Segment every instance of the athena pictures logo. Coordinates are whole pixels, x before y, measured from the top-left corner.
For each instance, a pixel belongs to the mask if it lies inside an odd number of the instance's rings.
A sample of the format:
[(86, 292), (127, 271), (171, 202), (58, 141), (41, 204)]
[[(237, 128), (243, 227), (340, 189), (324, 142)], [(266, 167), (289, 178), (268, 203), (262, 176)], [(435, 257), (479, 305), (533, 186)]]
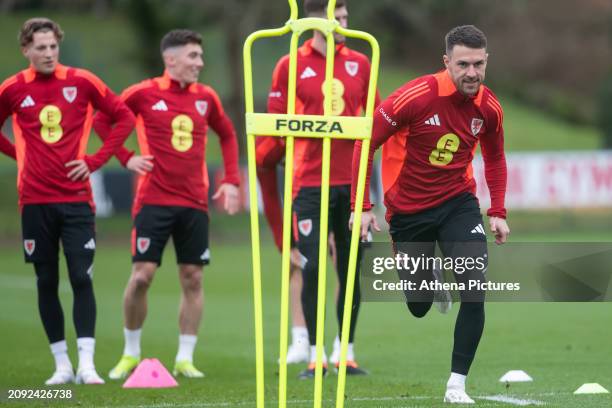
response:
[(24, 242), (24, 249), (28, 256), (31, 256), (35, 250), (36, 243), (35, 240), (31, 239), (25, 239)]
[(142, 237), (138, 237), (137, 242), (137, 248), (138, 252), (142, 254), (146, 253), (150, 246), (150, 238)]

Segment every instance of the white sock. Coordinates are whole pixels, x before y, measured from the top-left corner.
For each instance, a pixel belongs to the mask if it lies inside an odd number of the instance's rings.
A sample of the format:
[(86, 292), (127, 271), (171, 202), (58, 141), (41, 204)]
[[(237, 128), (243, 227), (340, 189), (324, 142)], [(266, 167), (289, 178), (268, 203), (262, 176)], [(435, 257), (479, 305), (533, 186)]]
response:
[(179, 337), (179, 346), (176, 358), (176, 362), (182, 361), (186, 361), (193, 362), (193, 355), (196, 343), (197, 343), (197, 335), (185, 335), (181, 334)]
[(72, 371), (72, 365), (69, 358), (67, 351), (67, 344), (65, 340), (63, 340), (50, 344), (50, 348), (52, 353), (54, 357), (56, 367), (56, 371), (61, 370), (68, 370)]
[(347, 361), (355, 361), (354, 344), (355, 343), (348, 343), (347, 357)]
[[(310, 348), (310, 361), (311, 363), (315, 363), (316, 361), (316, 345), (311, 345)], [(322, 360), (324, 364), (327, 364), (327, 357), (325, 351), (325, 349), (323, 349), (323, 358)]]
[(139, 359), (141, 355), (140, 341), (142, 329), (130, 330), (124, 327), (124, 335), (125, 343), (124, 350), (123, 354)]
[(341, 346), (340, 340), (338, 335), (337, 335), (334, 340), (333, 349), (334, 347), (334, 353), (337, 350), (339, 354)]
[[(354, 344), (355, 343), (348, 343), (347, 356), (347, 361), (355, 361)], [(337, 350), (338, 356), (339, 357), (340, 357), (341, 345), (340, 340), (338, 336), (337, 335), (334, 341), (334, 352), (336, 352)]]
[(465, 391), (465, 389), (466, 375), (459, 374), (457, 373), (451, 372), (449, 379), (447, 383), (447, 389), (458, 389), (464, 391)]
[(292, 329), (292, 344), (295, 345), (309, 345), (308, 332), (305, 326), (293, 326)]
[(78, 369), (85, 369), (94, 368), (94, 359), (95, 343), (95, 339), (90, 337), (83, 337), (81, 338), (77, 338), (77, 344), (78, 350), (79, 360)]

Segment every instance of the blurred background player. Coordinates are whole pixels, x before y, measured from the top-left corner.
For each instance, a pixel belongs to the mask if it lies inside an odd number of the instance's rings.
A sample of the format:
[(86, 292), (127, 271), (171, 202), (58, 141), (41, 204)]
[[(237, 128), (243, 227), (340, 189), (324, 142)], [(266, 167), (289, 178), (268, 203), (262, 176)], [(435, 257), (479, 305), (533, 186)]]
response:
[[(285, 153), (284, 141), (278, 138), (268, 137), (261, 137), (256, 139), (257, 176), (261, 187), (264, 213), (273, 235), (274, 241), (278, 250), (282, 252), (282, 210), (279, 195), (277, 175), (277, 167), (283, 160)], [(292, 234), (291, 262), (290, 273), (290, 304), (292, 328), (292, 341), (288, 348), (286, 360), (288, 364), (308, 362), (310, 357), (309, 340), (300, 297), (302, 289), (302, 260), (299, 251), (295, 245), (294, 234)]]
[[(174, 241), (182, 290), (179, 317), (180, 336), (173, 375), (191, 377), (203, 377), (203, 373), (193, 366), (193, 355), (203, 308), (202, 275), (203, 265), (209, 264), (210, 256), (208, 241), (208, 191), (209, 183), (205, 158), (206, 136), (209, 124), (219, 136), (225, 169), (225, 176), (213, 198), (223, 199), (223, 208), (230, 214), (236, 213), (239, 205), (238, 145), (234, 128), (215, 91), (210, 87), (196, 82), (204, 65), (201, 35), (190, 30), (174, 30), (167, 33), (160, 42), (165, 71), (162, 76), (147, 80), (126, 89), (121, 97), (136, 116), (136, 125), (140, 150), (143, 156), (134, 156), (124, 148), (116, 155), (124, 165), (140, 174), (133, 210), (134, 222), (132, 233), (132, 273), (124, 293), (125, 347), (120, 362), (108, 373), (111, 379), (125, 378), (138, 364), (141, 354), (140, 346), (141, 332), (147, 311), (147, 293), (157, 268), (161, 265), (163, 251), (170, 235)], [(106, 115), (96, 115), (94, 127), (103, 138), (110, 132), (110, 123)]]
[[(471, 171), (471, 165), (479, 140), (484, 162), (486, 179), (491, 198), (491, 208), (487, 211), (490, 227), (498, 244), (504, 244), (509, 233), (504, 206), (507, 176), (504, 148), (503, 113), (501, 106), (491, 90), (483, 85), (487, 62), (487, 41), (483, 32), (473, 26), (460, 26), (451, 30), (445, 37), (446, 52), (443, 58), (446, 69), (435, 74), (416, 78), (395, 91), (377, 108), (369, 157), (368, 175), (361, 234), (365, 234), (370, 225), (379, 230), (368, 196), (369, 178), (374, 151), (383, 144), (383, 174), (385, 193), (386, 217), (390, 225), (390, 232), (396, 252), (409, 242), (429, 243), (425, 255), (433, 256), (436, 241), (446, 257), (487, 257), (486, 237), (478, 201), (475, 196), (475, 183)], [(475, 355), (484, 327), (484, 292), (461, 291), (461, 303), (455, 327), (451, 370), (444, 401), (452, 403), (475, 403), (465, 392), (465, 380)], [(414, 300), (414, 293), (406, 293), (408, 308), (415, 317), (423, 317), (431, 306), (434, 293), (429, 292)], [(485, 280), (485, 268), (455, 275), (457, 282), (465, 282), (469, 279)], [(361, 143), (355, 145), (352, 188), (355, 192)], [(415, 279), (432, 281), (432, 270), (418, 271)]]
[[(283, 224), (277, 172), (277, 168), (282, 164), (285, 154), (284, 140), (274, 137), (261, 137), (256, 139), (257, 175), (261, 188), (264, 213), (269, 226), (272, 232), (275, 244), (278, 250), (282, 252), (282, 228)], [(295, 240), (295, 231), (292, 231), (291, 241), (290, 294), (290, 304), (292, 327), (291, 331), (292, 341), (288, 348), (286, 360), (288, 364), (293, 364), (305, 362), (309, 362), (310, 356), (310, 345), (301, 303), (302, 279), (302, 269), (303, 259), (297, 247)], [(334, 265), (336, 268), (336, 254), (333, 233), (331, 233), (329, 239), (330, 254)], [(330, 360), (335, 363), (339, 358), (339, 341), (338, 336), (334, 343), (334, 349)], [(336, 292), (336, 300), (338, 295), (338, 286)]]
[[(59, 24), (46, 18), (33, 18), (26, 21), (21, 28), (19, 39), (23, 54), (29, 61), (30, 67), (7, 79), (0, 87), (0, 126), (10, 114), (14, 116), (15, 147), (1, 134), (2, 152), (17, 159), (19, 204), (21, 211), (25, 261), (34, 264), (37, 280), (39, 313), (55, 360), (55, 372), (46, 382), (47, 386), (72, 382), (94, 384), (105, 383), (96, 372), (94, 364), (96, 305), (92, 283), (95, 246), (94, 206), (89, 178), (91, 173), (101, 167), (124, 142), (134, 125), (134, 116), (102, 81), (88, 71), (59, 64), (59, 43), (64, 36)], [(76, 378), (67, 351), (64, 329), (64, 316), (58, 295), (59, 275), (58, 253), (60, 239), (63, 247), (74, 297), (73, 318), (76, 331), (79, 361)], [(87, 143), (90, 132), (93, 109), (98, 109), (106, 114), (114, 126), (101, 149), (93, 156), (86, 155)]]
[[(297, 244), (302, 264), (303, 286), (301, 294), (302, 306), (309, 337), (310, 355), (308, 368), (300, 374), (300, 378), (314, 378), (317, 295), (319, 232), (322, 144), (318, 139), (295, 139), (294, 206)], [(333, 140), (331, 146), (331, 170), (330, 175), (329, 230), (334, 233), (339, 287), (336, 309), (339, 328), (342, 323), (350, 241), (348, 222), (350, 214), (350, 203), (351, 161), (354, 142), (349, 140)], [(333, 87), (332, 115), (358, 116), (362, 114), (366, 104), (370, 70), (370, 65), (367, 57), (346, 47), (344, 37), (334, 33), (336, 48)], [(298, 50), (297, 67), (296, 113), (322, 115), (324, 95), (326, 40), (322, 33), (314, 31), (312, 39), (305, 42)], [(285, 56), (278, 62), (274, 72), (268, 102), (268, 112), (273, 113), (287, 113), (287, 96), (289, 57)], [(360, 301), (359, 285), (357, 281), (355, 288), (347, 360), (347, 374), (366, 374), (356, 363), (353, 342)], [(327, 0), (305, 0), (304, 9), (307, 16), (326, 18)], [(348, 11), (344, 0), (336, 2), (335, 16), (342, 27), (347, 27)], [(269, 138), (260, 143), (281, 143), (280, 139)], [(334, 353), (334, 364), (339, 357), (339, 353)], [(327, 360), (325, 356), (323, 368), (327, 369)]]

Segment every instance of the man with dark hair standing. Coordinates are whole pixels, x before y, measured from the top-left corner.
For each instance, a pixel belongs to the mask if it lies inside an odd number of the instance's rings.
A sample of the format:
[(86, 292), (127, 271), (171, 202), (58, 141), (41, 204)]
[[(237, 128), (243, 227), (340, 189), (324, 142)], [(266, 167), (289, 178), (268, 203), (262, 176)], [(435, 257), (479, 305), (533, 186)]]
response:
[[(472, 176), (471, 164), (478, 142), (480, 142), (491, 199), (491, 208), (487, 211), (490, 227), (497, 244), (504, 244), (509, 233), (504, 205), (507, 173), (503, 144), (503, 111), (493, 92), (483, 84), (488, 56), (486, 37), (478, 28), (469, 25), (454, 28), (446, 36), (445, 70), (410, 81), (390, 95), (377, 109), (375, 116), (361, 229), (362, 236), (370, 225), (379, 231), (368, 197), (369, 176), (374, 151), (383, 144), (383, 179), (388, 220), (395, 251), (410, 247), (410, 243), (419, 243), (426, 256), (433, 256), (436, 241), (446, 257), (487, 257), (485, 232), (478, 202), (475, 196), (475, 182)], [(484, 328), (484, 292), (461, 291), (461, 303), (455, 327), (451, 370), (444, 401), (452, 403), (475, 403), (465, 392), (465, 380), (475, 355)], [(423, 317), (431, 306), (434, 292), (421, 293), (405, 293), (410, 312), (417, 317)], [(485, 280), (486, 267), (466, 273), (454, 273), (458, 282), (476, 279)], [(354, 151), (352, 192), (354, 197), (361, 146), (358, 141)], [(432, 280), (432, 270), (420, 270), (414, 276), (415, 281)]]
[[(314, 378), (317, 300), (319, 237), (319, 222), (321, 202), (321, 179), (322, 141), (304, 138), (295, 140), (295, 170), (294, 195), (295, 231), (293, 231), (302, 260), (303, 285), (301, 299), (310, 347), (309, 367), (300, 374), (300, 378)], [(340, 332), (343, 315), (350, 243), (350, 233), (347, 226), (350, 213), (350, 203), (351, 161), (354, 143), (350, 140), (332, 140), (331, 147), (330, 200), (329, 205), (330, 231), (334, 235), (339, 286), (336, 310)], [(348, 48), (342, 35), (334, 33), (336, 47), (332, 102), (332, 115), (356, 116), (361, 115), (365, 108), (367, 97), (370, 72), (370, 63), (366, 56)], [(313, 38), (305, 42), (298, 50), (297, 75), (296, 114), (323, 115), (326, 54), (326, 38), (321, 32), (314, 31)], [(283, 56), (275, 68), (268, 100), (268, 113), (287, 113), (289, 56)], [(262, 186), (262, 191), (274, 192), (274, 188), (266, 187), (267, 179), (275, 181), (272, 177), (266, 177), (261, 168), (276, 164), (282, 155), (277, 152), (284, 149), (283, 140), (276, 138), (261, 138), (258, 142), (257, 152)], [(367, 374), (356, 363), (353, 341), (360, 302), (359, 286), (357, 282), (354, 290), (347, 360), (347, 375)], [(305, 0), (304, 9), (308, 17), (326, 18), (328, 0)], [(348, 14), (345, 0), (338, 0), (336, 4), (335, 17), (342, 27), (347, 28)], [(264, 195), (264, 205), (279, 208), (277, 194)], [(337, 366), (339, 358), (339, 340), (337, 338), (331, 360)], [(325, 356), (323, 368), (327, 368), (327, 360)]]
[[(59, 276), (58, 253), (60, 239), (63, 247), (74, 297), (73, 318), (76, 329), (79, 361), (76, 377), (76, 383), (99, 384), (104, 382), (96, 372), (94, 364), (96, 306), (92, 283), (95, 246), (94, 206), (89, 179), (90, 173), (100, 168), (125, 141), (135, 123), (133, 115), (102, 81), (88, 71), (59, 64), (59, 44), (63, 37), (63, 32), (57, 23), (46, 18), (32, 18), (23, 24), (19, 37), (23, 53), (30, 63), (29, 68), (7, 79), (0, 87), (0, 127), (9, 115), (13, 115), (14, 146), (0, 133), (1, 151), (17, 160), (19, 204), (22, 216), (22, 229), (26, 263), (33, 263), (37, 278), (39, 312), (54, 356), (56, 367), (54, 374), (46, 381), (47, 385), (63, 384), (75, 381), (72, 365), (68, 356), (64, 330), (64, 317), (58, 295)], [(87, 143), (91, 127), (93, 109), (103, 111), (114, 125), (102, 148), (94, 155), (86, 155)]]
[[(179, 346), (173, 374), (196, 378), (205, 376), (192, 363), (203, 306), (202, 279), (203, 266), (210, 262), (208, 239), (208, 190), (209, 182), (205, 158), (206, 137), (208, 126), (212, 127), (219, 136), (225, 168), (225, 176), (213, 198), (223, 198), (223, 208), (232, 215), (238, 211), (239, 179), (237, 138), (231, 121), (225, 113), (219, 98), (213, 89), (197, 82), (203, 65), (202, 36), (190, 30), (172, 30), (161, 39), (161, 49), (165, 70), (163, 76), (143, 81), (126, 89), (121, 96), (136, 117), (136, 126), (140, 150), (143, 156), (136, 156), (122, 147), (116, 156), (128, 168), (140, 174), (133, 210), (134, 226), (132, 233), (132, 272), (124, 294), (125, 346), (122, 358), (109, 374), (110, 379), (124, 379), (136, 366), (140, 360), (140, 344), (141, 332), (147, 311), (147, 291), (162, 260), (162, 253), (170, 235), (174, 242), (182, 291), (179, 315)], [(109, 134), (111, 127), (107, 115), (97, 115), (93, 126), (102, 138)]]

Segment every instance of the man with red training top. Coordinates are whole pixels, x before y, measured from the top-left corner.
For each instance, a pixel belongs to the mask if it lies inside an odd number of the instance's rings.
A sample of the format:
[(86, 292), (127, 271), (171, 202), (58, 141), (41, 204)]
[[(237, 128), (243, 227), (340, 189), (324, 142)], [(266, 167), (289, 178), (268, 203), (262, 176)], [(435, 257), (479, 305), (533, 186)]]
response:
[[(487, 253), (485, 230), (477, 199), (471, 165), (478, 142), (481, 146), (487, 183), (491, 194), (491, 207), (488, 212), (490, 227), (498, 244), (504, 243), (509, 233), (504, 205), (507, 173), (503, 144), (503, 111), (493, 92), (483, 85), (488, 55), (486, 36), (476, 27), (468, 25), (454, 28), (446, 36), (446, 53), (443, 58), (446, 69), (435, 74), (423, 76), (409, 82), (397, 90), (378, 107), (375, 113), (372, 143), (369, 155), (368, 179), (362, 219), (362, 236), (370, 225), (379, 230), (368, 198), (369, 172), (375, 150), (383, 144), (383, 180), (388, 221), (395, 250), (417, 256), (433, 256), (436, 241), (447, 258), (465, 257), (486, 259)], [(474, 403), (465, 391), (465, 380), (475, 355), (484, 328), (484, 292), (461, 291), (461, 304), (455, 327), (451, 372), (444, 400), (451, 403)], [(410, 312), (417, 317), (423, 317), (431, 306), (434, 292), (405, 293)], [(486, 262), (466, 273), (455, 272), (456, 281), (466, 283), (472, 279), (485, 280)], [(356, 143), (353, 163), (353, 197), (356, 186), (361, 143)], [(432, 270), (421, 270), (407, 279), (432, 281)], [(411, 243), (417, 243), (419, 253), (415, 254)]]
[[(303, 259), (303, 287), (301, 297), (303, 310), (308, 332), (310, 347), (310, 363), (307, 369), (301, 373), (300, 378), (314, 378), (316, 327), (320, 208), (321, 204), (321, 178), (322, 144), (320, 140), (303, 138), (295, 140), (295, 186), (294, 193), (295, 231), (297, 246)], [(351, 161), (354, 143), (350, 140), (333, 140), (331, 146), (330, 200), (329, 204), (330, 230), (334, 235), (336, 247), (339, 293), (336, 310), (339, 327), (342, 322), (347, 276), (350, 241), (350, 233), (347, 226), (350, 213), (350, 203)], [(336, 47), (331, 115), (356, 116), (362, 114), (366, 104), (370, 73), (370, 64), (367, 57), (345, 46), (345, 38), (337, 33), (334, 36)], [(297, 62), (296, 114), (322, 115), (324, 111), (324, 96), (326, 40), (322, 33), (314, 31), (312, 39), (299, 48)], [(278, 63), (274, 72), (267, 110), (272, 113), (287, 113), (289, 56), (284, 56)], [(353, 342), (360, 301), (360, 295), (357, 281), (353, 297), (353, 309), (350, 327), (347, 374), (366, 374), (355, 362)], [(326, 18), (327, 0), (305, 0), (304, 6), (307, 16)], [(347, 26), (348, 13), (345, 0), (336, 1), (335, 17), (343, 28)], [(324, 368), (328, 364), (325, 357)]]
[[(59, 64), (59, 43), (64, 35), (58, 24), (46, 18), (33, 18), (24, 23), (20, 32), (19, 39), (23, 54), (30, 62), (29, 68), (7, 79), (0, 87), (0, 125), (12, 114), (15, 143), (14, 148), (4, 135), (0, 135), (2, 152), (17, 159), (19, 203), (22, 215), (22, 228), (26, 263), (33, 263), (37, 278), (39, 312), (54, 356), (56, 367), (54, 374), (46, 381), (47, 385), (63, 384), (75, 381), (72, 365), (68, 356), (64, 330), (64, 317), (58, 295), (59, 276), (58, 253), (61, 239), (74, 296), (73, 319), (76, 330), (79, 360), (76, 383), (99, 384), (104, 382), (96, 372), (94, 364), (96, 306), (92, 283), (95, 246), (94, 207), (89, 178), (90, 173), (101, 167), (124, 142), (134, 125), (134, 116), (102, 81), (88, 71)], [(103, 111), (115, 125), (99, 152), (91, 156), (86, 154), (87, 143), (90, 132), (93, 109)]]
[[(212, 127), (219, 136), (225, 168), (225, 177), (213, 198), (223, 197), (225, 210), (231, 214), (237, 213), (239, 179), (237, 138), (232, 124), (214, 89), (197, 82), (203, 66), (201, 36), (190, 30), (172, 30), (161, 39), (161, 51), (165, 67), (163, 76), (147, 80), (126, 89), (121, 97), (136, 116), (136, 125), (140, 150), (143, 156), (134, 156), (123, 148), (117, 155), (124, 165), (140, 174), (133, 208), (134, 226), (132, 233), (132, 272), (124, 294), (125, 346), (122, 358), (109, 374), (110, 379), (125, 378), (136, 366), (140, 360), (140, 345), (141, 331), (147, 312), (147, 292), (162, 258), (162, 254), (169, 237), (173, 238), (177, 259), (182, 292), (179, 316), (179, 345), (174, 372), (174, 376), (199, 377), (205, 376), (192, 363), (203, 306), (202, 277), (203, 265), (209, 264), (210, 256), (208, 241), (208, 176), (205, 158), (206, 137), (208, 126)], [(96, 130), (103, 138), (110, 132), (110, 123), (106, 115), (97, 115), (94, 124)]]

